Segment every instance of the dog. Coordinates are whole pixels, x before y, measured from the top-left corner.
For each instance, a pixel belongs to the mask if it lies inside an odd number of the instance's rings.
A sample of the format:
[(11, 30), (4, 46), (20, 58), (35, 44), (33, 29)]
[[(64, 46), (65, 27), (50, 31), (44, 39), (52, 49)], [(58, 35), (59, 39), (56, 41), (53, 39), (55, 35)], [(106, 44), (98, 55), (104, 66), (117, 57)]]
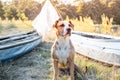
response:
[(56, 35), (57, 37), (52, 47), (51, 52), (51, 56), (53, 60), (54, 71), (53, 80), (57, 80), (58, 76), (63, 75), (61, 74), (68, 75), (69, 75), (69, 79), (72, 80), (74, 80), (74, 68), (75, 70), (74, 66), (75, 68), (74, 64), (74, 60), (75, 50), (72, 43), (70, 39), (71, 33), (71, 32), (74, 28), (74, 26), (70, 20), (69, 22), (67, 21), (57, 20), (54, 25), (53, 27), (56, 28), (57, 32), (56, 30)]

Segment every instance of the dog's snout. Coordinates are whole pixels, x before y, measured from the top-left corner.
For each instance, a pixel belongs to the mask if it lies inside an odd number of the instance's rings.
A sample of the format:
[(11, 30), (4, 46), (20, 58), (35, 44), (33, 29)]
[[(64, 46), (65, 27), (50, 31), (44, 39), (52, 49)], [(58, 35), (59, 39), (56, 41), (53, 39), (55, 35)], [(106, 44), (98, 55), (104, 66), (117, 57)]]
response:
[(67, 31), (71, 31), (71, 28), (68, 28)]

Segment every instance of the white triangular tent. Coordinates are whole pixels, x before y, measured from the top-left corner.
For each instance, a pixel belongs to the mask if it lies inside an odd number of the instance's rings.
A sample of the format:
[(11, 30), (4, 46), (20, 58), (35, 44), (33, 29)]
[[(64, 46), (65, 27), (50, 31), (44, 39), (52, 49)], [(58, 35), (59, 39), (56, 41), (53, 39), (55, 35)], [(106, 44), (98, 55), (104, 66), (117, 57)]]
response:
[(34, 20), (32, 24), (35, 29), (39, 34), (44, 36), (47, 31), (52, 27), (55, 22), (55, 21), (59, 19), (59, 16), (56, 10), (51, 3), (50, 0), (46, 0), (46, 1), (40, 13), (39, 14)]

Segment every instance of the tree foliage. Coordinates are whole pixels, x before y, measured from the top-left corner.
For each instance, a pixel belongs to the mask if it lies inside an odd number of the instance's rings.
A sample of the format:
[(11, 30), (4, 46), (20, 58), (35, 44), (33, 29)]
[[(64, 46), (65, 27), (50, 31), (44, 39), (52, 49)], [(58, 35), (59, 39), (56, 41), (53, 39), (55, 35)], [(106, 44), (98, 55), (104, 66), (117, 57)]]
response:
[(13, 0), (13, 2), (9, 4), (4, 3), (0, 1), (0, 17), (3, 19), (9, 18), (7, 19), (11, 20), (13, 18), (17, 20), (18, 19), (25, 20), (29, 19), (30, 20), (34, 19), (39, 12), (40, 12), (41, 8), (41, 4), (36, 2), (32, 0)]
[(6, 18), (4, 17), (4, 13), (5, 13), (3, 8), (4, 6), (2, 2), (0, 0), (0, 18), (2, 19)]
[[(120, 2), (119, 0), (90, 0), (92, 1), (81, 3), (83, 4), (82, 8), (83, 9), (79, 11), (79, 15), (82, 16), (86, 17), (84, 16), (90, 16), (94, 21), (94, 23), (99, 23), (103, 20), (101, 20), (101, 15), (104, 14), (108, 17), (110, 18), (113, 17), (114, 21), (114, 23), (119, 24), (120, 24), (120, 16), (119, 18), (120, 14), (120, 4), (119, 6)], [(77, 8), (82, 4), (80, 3)]]
[[(80, 16), (85, 17), (91, 17), (92, 20), (93, 18), (94, 23), (101, 23), (102, 19), (101, 20), (101, 15), (105, 14), (108, 18), (114, 17), (113, 18), (113, 22), (116, 24), (120, 24), (120, 1), (118, 0), (92, 0), (88, 2), (84, 2), (84, 0), (75, 0), (75, 2), (79, 2), (79, 4), (77, 5), (73, 5), (67, 4), (69, 5), (61, 4), (57, 1), (59, 0), (51, 0), (52, 3), (58, 12), (62, 17), (64, 19), (66, 19), (66, 15), (71, 19), (76, 19), (76, 17), (79, 21), (80, 20)], [(12, 20), (12, 18), (16, 19), (17, 21), (17, 19), (26, 20), (33, 20), (39, 13), (44, 3), (39, 4), (41, 3), (36, 2), (33, 0), (13, 0), (12, 3), (8, 4), (4, 3), (0, 1), (0, 18), (3, 19), (3, 20), (7, 18), (7, 19)]]

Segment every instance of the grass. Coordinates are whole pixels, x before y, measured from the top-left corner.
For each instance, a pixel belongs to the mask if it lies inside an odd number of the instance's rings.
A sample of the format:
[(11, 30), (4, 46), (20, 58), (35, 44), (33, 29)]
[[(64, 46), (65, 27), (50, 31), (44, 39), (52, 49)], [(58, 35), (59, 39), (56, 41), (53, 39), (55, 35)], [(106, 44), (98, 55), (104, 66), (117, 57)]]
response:
[(90, 59), (86, 57), (79, 55), (80, 56), (76, 56), (75, 61), (82, 69), (83, 67), (83, 71), (84, 69), (87, 65), (88, 70), (86, 74), (89, 78), (95, 78), (92, 80), (120, 80), (120, 68), (113, 65), (103, 63), (96, 61), (92, 59)]
[[(50, 49), (53, 43), (48, 42), (44, 42), (36, 48), (31, 52), (16, 60), (5, 64), (4, 65), (0, 65), (0, 80), (30, 80), (28, 79), (37, 80), (52, 80), (53, 74), (52, 59), (51, 61), (50, 54)], [(120, 80), (120, 68), (118, 67), (113, 66), (92, 60), (82, 56), (76, 55), (75, 59), (75, 63), (84, 71), (86, 66), (88, 67), (88, 70), (86, 74), (85, 74), (89, 79), (94, 80)], [(61, 77), (63, 78), (59, 78), (58, 80), (67, 80), (66, 77)]]
[(0, 65), (0, 80), (49, 80), (49, 79), (51, 80), (49, 76), (47, 75), (51, 74), (52, 76), (52, 72), (49, 71), (51, 70), (49, 70), (51, 66), (50, 51), (46, 50), (46, 48), (49, 49), (50, 49), (50, 48), (52, 44), (53, 43), (46, 43), (44, 42), (40, 44), (37, 48), (33, 49), (30, 53), (23, 56), (15, 60), (11, 60), (10, 62), (6, 62), (6, 63)]
[[(30, 31), (33, 30), (32, 23), (31, 21), (23, 21), (19, 20), (15, 21), (14, 20), (10, 21), (3, 20), (5, 21), (0, 21), (0, 36), (3, 36), (13, 34), (24, 32)], [(8, 32), (9, 32), (9, 33), (8, 34)]]
[(80, 31), (89, 32), (93, 32), (95, 29), (94, 24), (91, 18), (89, 17), (87, 17), (83, 18), (81, 16), (79, 21), (77, 20), (73, 20), (75, 19), (71, 20), (73, 23), (75, 27), (75, 30)]
[[(73, 19), (71, 20), (75, 27), (74, 26), (74, 30), (78, 31), (87, 32), (93, 32), (97, 33), (106, 34), (117, 36), (120, 36), (120, 29), (119, 27), (117, 32), (111, 32), (110, 28), (114, 25), (111, 24), (112, 22), (111, 23), (112, 19), (111, 17), (110, 20), (104, 15), (102, 16), (102, 20), (101, 24), (94, 24), (93, 20), (89, 17), (80, 17), (80, 20), (79, 21), (75, 19)], [(32, 23), (32, 21), (27, 21), (15, 20), (17, 21), (13, 20), (9, 21), (7, 20), (1, 21), (0, 19), (0, 34), (4, 36), (4, 35), (8, 35), (7, 33), (9, 30), (9, 34), (20, 33), (20, 32), (24, 32), (28, 31), (33, 30)], [(110, 24), (107, 24), (108, 23)]]
[(112, 25), (113, 18), (110, 18), (110, 20), (107, 16), (103, 15), (101, 16), (102, 20), (101, 24), (94, 24), (93, 20), (89, 17), (80, 17), (80, 20), (79, 21), (75, 19), (69, 20), (73, 22), (71, 23), (73, 23), (75, 27), (74, 30), (78, 31), (87, 32), (97, 33), (111, 35), (116, 36), (120, 36), (120, 25), (117, 25), (118, 26), (118, 31), (114, 32), (112, 31), (112, 27), (115, 26), (116, 26), (116, 25)]

